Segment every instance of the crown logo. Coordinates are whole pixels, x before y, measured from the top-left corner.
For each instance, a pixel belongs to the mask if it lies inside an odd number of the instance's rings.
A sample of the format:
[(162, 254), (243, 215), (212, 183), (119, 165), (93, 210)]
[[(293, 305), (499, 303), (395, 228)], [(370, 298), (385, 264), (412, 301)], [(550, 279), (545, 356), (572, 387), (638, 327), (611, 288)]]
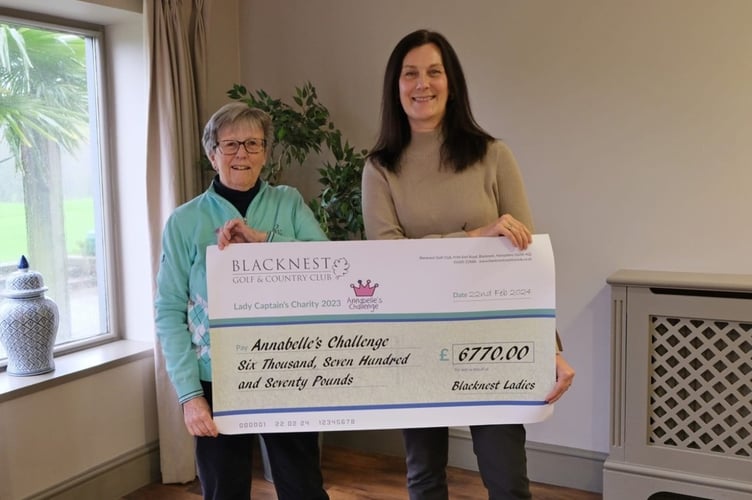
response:
[(349, 285), (353, 288), (356, 297), (370, 297), (374, 295), (375, 289), (379, 286), (377, 282), (371, 285), (371, 281), (369, 278), (364, 285), (362, 280), (357, 280), (357, 286), (354, 284)]

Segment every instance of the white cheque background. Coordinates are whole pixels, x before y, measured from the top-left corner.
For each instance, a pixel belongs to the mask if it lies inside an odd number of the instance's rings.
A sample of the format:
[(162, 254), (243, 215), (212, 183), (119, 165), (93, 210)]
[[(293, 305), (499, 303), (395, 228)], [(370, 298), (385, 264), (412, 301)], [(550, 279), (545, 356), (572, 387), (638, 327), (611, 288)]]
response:
[(215, 419), (223, 433), (387, 428), (540, 421), (550, 415), (553, 408), (542, 401), (555, 379), (555, 283), (551, 246), (547, 235), (534, 235), (534, 243), (526, 252), (516, 250), (504, 238), (289, 243), (232, 245), (220, 252), (215, 246), (206, 250), (212, 344)]

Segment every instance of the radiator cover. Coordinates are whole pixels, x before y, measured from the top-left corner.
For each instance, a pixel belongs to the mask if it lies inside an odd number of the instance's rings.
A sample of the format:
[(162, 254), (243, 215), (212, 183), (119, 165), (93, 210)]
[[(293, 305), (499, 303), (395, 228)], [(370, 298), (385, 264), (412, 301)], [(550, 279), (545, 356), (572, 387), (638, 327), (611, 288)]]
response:
[(612, 290), (612, 388), (610, 454), (604, 465), (604, 499), (609, 500), (655, 500), (660, 498), (751, 499), (752, 493), (752, 275), (725, 275), (621, 270), (608, 278)]

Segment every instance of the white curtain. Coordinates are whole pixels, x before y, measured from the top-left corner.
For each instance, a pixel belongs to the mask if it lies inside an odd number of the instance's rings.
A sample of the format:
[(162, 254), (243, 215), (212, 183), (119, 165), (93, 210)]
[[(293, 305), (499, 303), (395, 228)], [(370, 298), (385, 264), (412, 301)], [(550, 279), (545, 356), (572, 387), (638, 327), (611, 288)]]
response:
[[(203, 190), (202, 173), (199, 167), (200, 153), (200, 113), (206, 87), (206, 51), (205, 18), (211, 0), (144, 0), (144, 14), (148, 54), (150, 58), (147, 139), (147, 198), (149, 214), (149, 242), (151, 246), (152, 268), (155, 277), (161, 253), (161, 233), (167, 218), (178, 205), (196, 196)], [(177, 397), (166, 374), (161, 349), (157, 343), (155, 355), (162, 483), (191, 482), (196, 476), (193, 439), (186, 431)]]

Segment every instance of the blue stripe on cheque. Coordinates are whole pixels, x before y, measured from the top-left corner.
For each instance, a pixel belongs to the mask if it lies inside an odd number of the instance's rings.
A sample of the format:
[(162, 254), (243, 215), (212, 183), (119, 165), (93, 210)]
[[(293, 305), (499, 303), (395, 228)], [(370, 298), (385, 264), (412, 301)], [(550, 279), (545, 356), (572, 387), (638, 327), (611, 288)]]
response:
[(311, 315), (268, 317), (251, 317), (220, 319), (210, 319), (210, 327), (219, 327), (226, 328), (252, 326), (305, 324), (338, 323), (369, 323), (392, 322), (431, 322), (454, 321), (489, 320), (527, 318), (555, 318), (555, 309), (521, 309), (506, 311), (475, 311), (469, 312), (435, 313), (371, 314), (335, 315)]
[(368, 411), (373, 410), (396, 409), (435, 408), (460, 407), (497, 406), (541, 406), (549, 404), (545, 401), (467, 401), (463, 402), (442, 402), (398, 404), (364, 405), (312, 407), (272, 408), (218, 411), (214, 412), (214, 416), (225, 416), (240, 415), (303, 412), (349, 411)]

